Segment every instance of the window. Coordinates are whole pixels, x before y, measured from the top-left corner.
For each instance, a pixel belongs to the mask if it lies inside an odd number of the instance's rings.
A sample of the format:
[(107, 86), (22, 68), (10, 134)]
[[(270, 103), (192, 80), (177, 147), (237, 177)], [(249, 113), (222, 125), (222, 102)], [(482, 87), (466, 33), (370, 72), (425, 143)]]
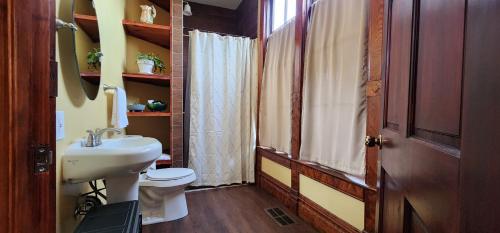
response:
[(272, 3), (272, 31), (273, 31), (281, 26), (294, 17), (295, 17), (296, 13), (296, 0), (273, 0)]

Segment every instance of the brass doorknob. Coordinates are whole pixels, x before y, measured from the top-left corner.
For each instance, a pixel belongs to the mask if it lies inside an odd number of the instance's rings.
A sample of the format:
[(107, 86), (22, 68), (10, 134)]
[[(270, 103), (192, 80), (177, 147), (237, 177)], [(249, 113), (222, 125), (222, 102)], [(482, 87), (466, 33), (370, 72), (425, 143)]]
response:
[(365, 145), (368, 147), (373, 147), (378, 146), (380, 150), (381, 149), (383, 148), (383, 144), (388, 141), (386, 140), (384, 140), (382, 135), (378, 135), (378, 137), (368, 136), (366, 136), (365, 141)]

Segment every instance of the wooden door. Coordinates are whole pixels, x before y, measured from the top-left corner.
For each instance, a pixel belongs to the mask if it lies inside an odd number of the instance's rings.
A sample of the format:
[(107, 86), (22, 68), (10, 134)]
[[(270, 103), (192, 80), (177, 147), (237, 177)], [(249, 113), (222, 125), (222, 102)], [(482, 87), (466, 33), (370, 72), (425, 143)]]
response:
[[(55, 86), (50, 72), (57, 72), (55, 62), (54, 0), (0, 0), (0, 136), (0, 232), (11, 233), (50, 233), (55, 232), (55, 164), (44, 167), (35, 167), (35, 160), (37, 148), (45, 147), (46, 151), (55, 153), (55, 123), (54, 119), (55, 111)], [(51, 153), (39, 153), (40, 157), (49, 158)]]
[(400, 232), (458, 232), (459, 224), (459, 167), (461, 146), (462, 110), (462, 72), (465, 16), (465, 0), (387, 0), (386, 4), (384, 90), (384, 103), (382, 127), (381, 133), (386, 142), (380, 152), (381, 160), (381, 190), (379, 232), (395, 233)]

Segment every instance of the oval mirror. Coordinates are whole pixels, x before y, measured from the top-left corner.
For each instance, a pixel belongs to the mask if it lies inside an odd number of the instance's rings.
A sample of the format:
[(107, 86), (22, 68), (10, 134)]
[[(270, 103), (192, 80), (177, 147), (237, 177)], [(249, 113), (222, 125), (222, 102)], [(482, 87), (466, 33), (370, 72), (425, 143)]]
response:
[(73, 36), (76, 60), (81, 84), (84, 91), (89, 99), (94, 100), (98, 94), (101, 77), (101, 63), (103, 55), (100, 48), (100, 38), (97, 15), (93, 0), (73, 0), (73, 23), (77, 26), (78, 30), (74, 31)]

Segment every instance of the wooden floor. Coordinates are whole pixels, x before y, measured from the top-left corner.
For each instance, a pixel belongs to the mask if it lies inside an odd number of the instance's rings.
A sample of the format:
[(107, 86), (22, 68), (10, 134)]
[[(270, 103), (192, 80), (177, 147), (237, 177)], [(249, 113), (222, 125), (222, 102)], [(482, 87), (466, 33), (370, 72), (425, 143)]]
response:
[[(303, 233), (316, 232), (314, 229), (289, 212), (286, 208), (270, 195), (259, 189), (254, 186), (241, 186), (237, 187), (225, 188), (192, 192), (186, 193), (189, 211), (189, 215), (181, 220), (145, 226), (143, 228), (143, 233), (161, 233), (165, 232), (178, 233), (249, 233)], [(282, 227), (273, 221), (266, 213), (264, 209), (274, 207), (279, 207), (287, 212), (297, 223)]]

